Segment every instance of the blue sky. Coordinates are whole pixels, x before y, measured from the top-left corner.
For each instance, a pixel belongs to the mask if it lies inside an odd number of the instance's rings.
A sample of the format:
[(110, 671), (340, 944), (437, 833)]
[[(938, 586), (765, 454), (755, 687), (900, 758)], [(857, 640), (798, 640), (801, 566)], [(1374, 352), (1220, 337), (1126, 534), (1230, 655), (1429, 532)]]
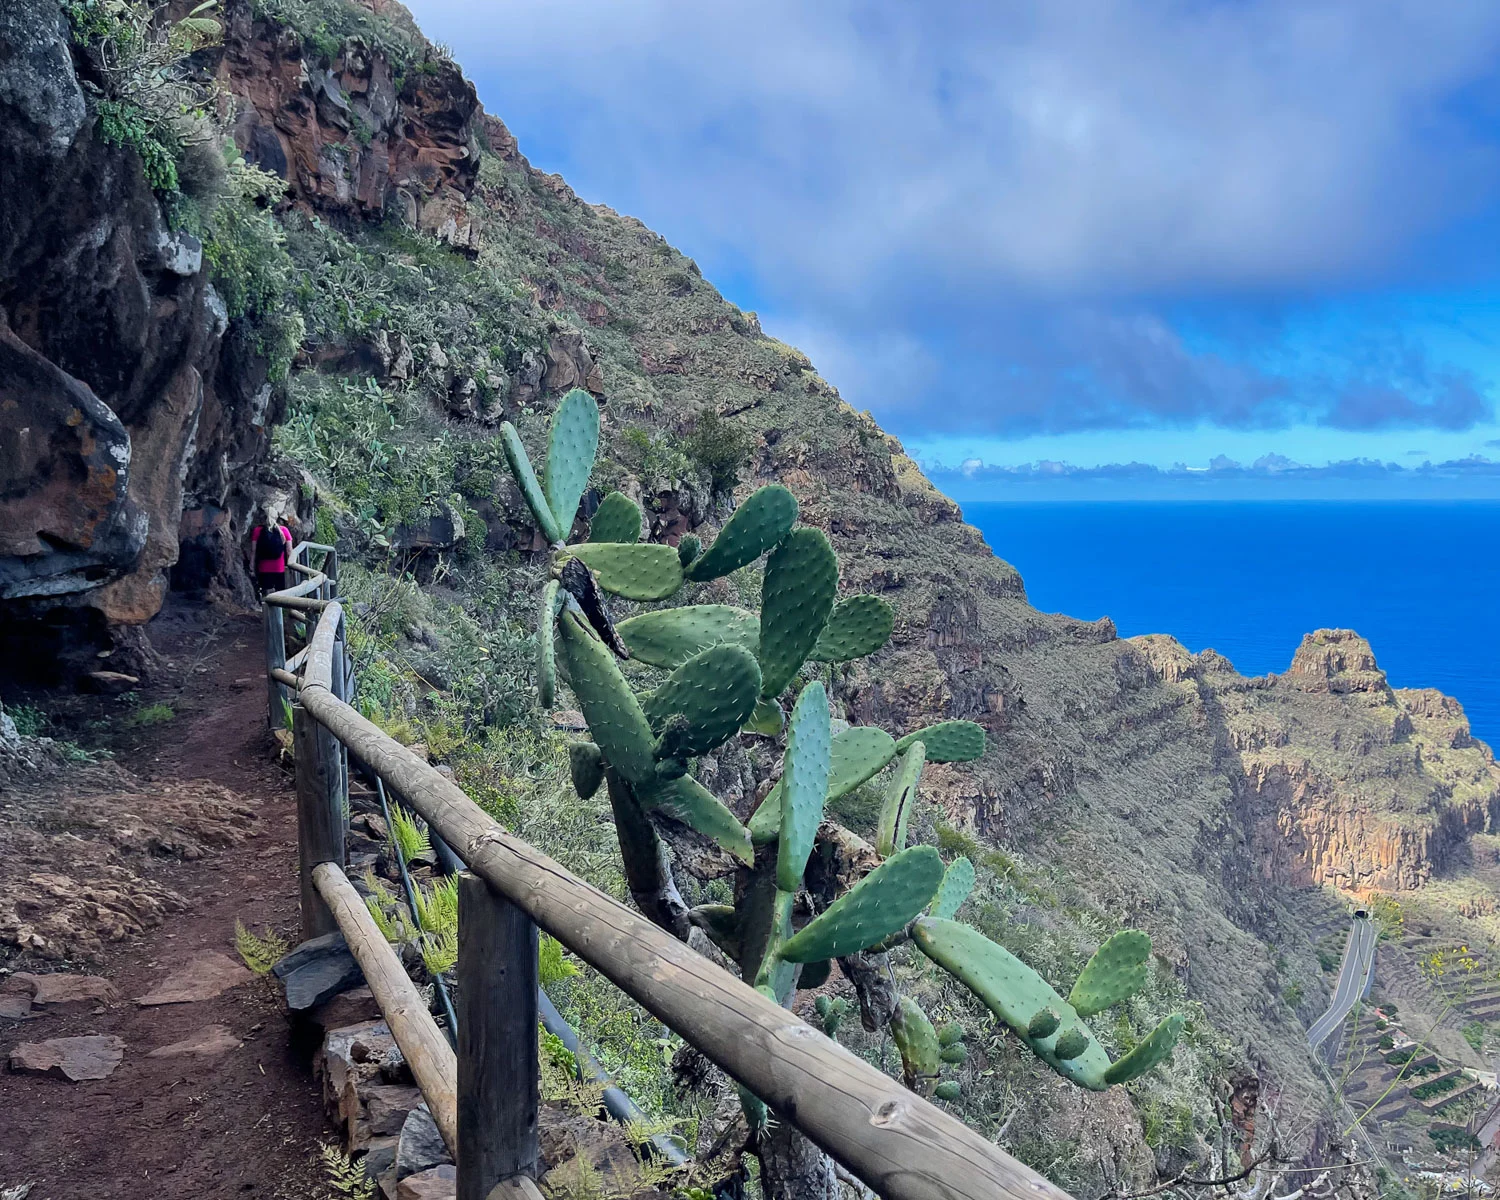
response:
[[(1360, 488), (1406, 494), (1423, 463), (1459, 465), (1427, 474), (1423, 487), (1500, 496), (1500, 474), (1470, 460), (1500, 456), (1500, 5), (1484, 0), (1003, 0), (990, 3), (732, 3), (416, 0), (411, 7), (430, 37), (448, 44), (535, 165), (564, 175), (581, 196), (639, 217), (691, 257), (731, 301), (759, 313), (767, 331), (802, 348), (853, 405), (871, 410), (944, 485), (1069, 488), (1111, 464), (1204, 468), (1214, 459), (1324, 464), (1374, 459), (1403, 469), (1363, 475)], [(1014, 471), (1041, 462), (1069, 464), (1067, 471)], [(1358, 471), (1318, 475), (1335, 489)], [(1245, 471), (1237, 488), (1273, 474)]]

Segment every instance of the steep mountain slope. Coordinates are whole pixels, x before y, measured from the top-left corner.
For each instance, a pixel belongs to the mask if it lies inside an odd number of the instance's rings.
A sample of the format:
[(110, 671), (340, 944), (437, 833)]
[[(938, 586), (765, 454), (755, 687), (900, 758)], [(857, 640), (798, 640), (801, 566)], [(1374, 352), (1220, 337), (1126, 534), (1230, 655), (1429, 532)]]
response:
[[(427, 681), (476, 696), (488, 717), (519, 715), (527, 703), (515, 681), (535, 536), (504, 467), (495, 426), (510, 418), (532, 443), (558, 395), (582, 385), (603, 404), (606, 454), (593, 483), (641, 499), (658, 541), (719, 524), (736, 495), (772, 478), (788, 485), (840, 554), (845, 591), (883, 594), (899, 613), (893, 642), (869, 663), (835, 673), (834, 693), (852, 720), (904, 731), (944, 716), (978, 720), (991, 738), (982, 763), (933, 769), (926, 799), (955, 827), (1024, 855), (1030, 877), (1010, 915), (1081, 942), (1088, 927), (1134, 922), (1151, 931), (1166, 967), (1206, 1009), (1193, 1098), (1150, 1084), (1130, 1107), (1033, 1080), (1057, 1129), (1083, 1128), (1091, 1164), (1139, 1159), (1143, 1138), (1164, 1167), (1208, 1129), (1206, 1080), (1261, 1070), (1260, 1093), (1296, 1116), (1303, 1149), (1321, 1153), (1327, 1097), (1306, 1056), (1300, 1021), (1320, 1009), (1325, 987), (1306, 922), (1337, 919), (1338, 902), (1305, 886), (1407, 888), (1462, 862), (1469, 834), (1490, 827), (1500, 806), (1500, 771), (1446, 698), (1388, 689), (1365, 645), (1335, 631), (1305, 646), (1285, 679), (1244, 680), (1221, 658), (1031, 608), (1021, 580), (869, 416), (853, 410), (800, 352), (763, 334), (756, 317), (726, 302), (690, 261), (637, 221), (580, 200), (560, 178), (532, 169), (501, 122), (483, 112), (459, 69), (386, 0), (366, 10), (338, 0), (228, 0), (223, 43), (196, 56), (233, 99), (221, 115), (247, 161), (287, 181), (274, 251), (286, 261), (281, 304), (298, 310), (305, 334), (285, 387), (270, 387), (255, 312), (224, 323), (247, 349), (227, 373), (211, 353), (193, 369), (206, 386), (190, 414), (215, 437), (138, 437), (130, 415), (173, 411), (162, 380), (138, 402), (23, 320), (36, 284), (17, 276), (2, 295), (18, 357), (39, 356), (130, 426), (133, 480), (174, 467), (189, 481), (146, 507), (158, 552), (87, 550), (119, 583), (80, 579), (68, 601), (118, 621), (149, 619), (154, 606), (103, 607), (108, 594), (158, 595), (180, 542), (190, 553), (181, 582), (244, 592), (236, 551), (259, 504), (293, 512), (372, 564), (410, 570), (474, 626), (469, 652), (425, 653), (448, 635), (413, 625), (402, 636)], [(76, 548), (102, 543), (76, 519), (29, 544), (0, 544), (0, 579), (63, 578)], [(99, 154), (143, 206), (150, 191), (126, 150), (99, 146), (81, 115), (60, 155)], [(15, 622), (59, 625), (57, 589), (9, 588)], [(209, 312), (233, 245), (220, 232), (217, 258), (183, 278)], [(5, 506), (43, 495), (60, 467), (5, 476)], [(1188, 1128), (1152, 1138), (1152, 1105), (1185, 1108)], [(742, 811), (767, 784), (750, 770), (729, 792)], [(278, 419), (279, 466), (257, 469), (269, 420)], [(0, 361), (0, 403), (24, 391), (21, 374)], [(39, 29), (54, 0), (25, 0)], [(703, 597), (732, 599), (736, 581), (721, 581)], [(70, 68), (49, 51), (60, 88)], [(157, 236), (148, 211), (130, 226)], [(74, 290), (79, 304), (119, 303)]]

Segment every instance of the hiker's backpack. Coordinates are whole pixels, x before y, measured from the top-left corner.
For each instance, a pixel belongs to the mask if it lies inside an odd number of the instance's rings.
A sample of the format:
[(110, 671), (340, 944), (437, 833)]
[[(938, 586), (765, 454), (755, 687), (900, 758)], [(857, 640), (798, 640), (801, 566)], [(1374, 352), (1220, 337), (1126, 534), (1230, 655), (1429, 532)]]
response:
[(286, 540), (279, 525), (272, 525), (263, 528), (256, 544), (256, 564), (281, 559), (286, 548)]

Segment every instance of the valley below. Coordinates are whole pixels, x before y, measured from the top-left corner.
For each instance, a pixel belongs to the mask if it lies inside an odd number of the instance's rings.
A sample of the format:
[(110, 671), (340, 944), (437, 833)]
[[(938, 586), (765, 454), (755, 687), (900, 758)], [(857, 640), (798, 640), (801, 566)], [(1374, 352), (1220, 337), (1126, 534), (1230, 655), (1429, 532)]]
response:
[[(804, 354), (768, 335), (660, 236), (532, 166), (452, 58), (390, 0), (223, 0), (221, 38), (192, 51), (203, 125), (232, 148), (229, 165), (166, 186), (97, 125), (98, 56), (53, 0), (14, 0), (0, 16), (0, 62), (25, 85), (0, 89), (0, 174), (0, 263), (0, 699), (33, 727), (9, 732), (0, 796), (21, 786), (35, 734), (96, 749), (108, 740), (78, 690), (144, 693), (169, 672), (158, 646), (174, 605), (242, 615), (255, 611), (246, 540), (270, 509), (304, 538), (338, 546), (368, 719), (441, 764), (492, 815), (604, 889), (626, 895), (606, 803), (590, 808), (565, 787), (573, 699), (540, 709), (533, 680), (535, 606), (548, 549), (506, 467), (502, 420), (535, 448), (561, 396), (578, 387), (599, 401), (603, 433), (577, 528), (612, 490), (640, 505), (645, 540), (679, 546), (690, 534), (707, 542), (756, 486), (781, 482), (839, 555), (839, 592), (882, 596), (896, 611), (892, 639), (872, 657), (826, 668), (836, 718), (903, 734), (948, 718), (977, 722), (988, 740), (982, 760), (929, 766), (911, 836), (976, 865), (975, 921), (1055, 984), (1073, 977), (1111, 931), (1137, 926), (1154, 939), (1150, 983), (1100, 1036), (1123, 1048), (1176, 1008), (1190, 1019), (1171, 1063), (1125, 1087), (1087, 1093), (1040, 1065), (983, 1008), (910, 957), (895, 969), (930, 1009), (975, 1030), (956, 1115), (1082, 1200), (1209, 1192), (1191, 1180), (1308, 1169), (1320, 1198), (1419, 1195), (1492, 1170), (1500, 1124), (1500, 767), (1449, 696), (1391, 687), (1369, 643), (1349, 629), (1310, 630), (1283, 674), (1244, 677), (1221, 655), (1033, 608), (1021, 577), (869, 415), (851, 407)], [(663, 1060), (661, 1028), (585, 974), (559, 1002), (642, 1107), (709, 1143), (722, 1091), (684, 1100)], [(129, 921), (83, 933), (60, 951), (36, 943), (37, 916), (0, 920), (0, 964), (11, 970), (76, 965), (177, 918), (160, 894)], [(1306, 1033), (1329, 1003), (1354, 910), (1380, 922), (1372, 993), (1314, 1055)], [(698, 774), (742, 820), (776, 783), (774, 756), (754, 745), (705, 757)], [(698, 900), (726, 889), (722, 863), (688, 843), (677, 859)], [(697, 586), (696, 603), (742, 604), (761, 587), (754, 566)], [(871, 797), (855, 791), (832, 817), (873, 838)], [(889, 1044), (854, 1029), (845, 1044), (891, 1072), (901, 1068)], [(50, 856), (65, 844), (28, 816), (25, 835)], [(259, 674), (256, 648), (225, 679)]]

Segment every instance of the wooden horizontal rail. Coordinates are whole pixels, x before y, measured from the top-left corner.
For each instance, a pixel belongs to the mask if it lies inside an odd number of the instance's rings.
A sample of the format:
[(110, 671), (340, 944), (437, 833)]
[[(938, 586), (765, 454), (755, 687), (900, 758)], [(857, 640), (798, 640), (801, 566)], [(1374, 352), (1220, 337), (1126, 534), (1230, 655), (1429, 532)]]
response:
[[(965, 1126), (755, 991), (649, 921), (505, 831), (453, 783), (331, 694), (328, 688), (303, 677), (298, 698), (306, 711), (406, 800), (481, 878), (527, 913), (535, 923), (600, 972), (889, 1200), (1069, 1200), (1067, 1194)], [(338, 616), (328, 611), (319, 623), (334, 626)]]
[(264, 603), (276, 607), (307, 612), (321, 612), (331, 601), (319, 597), (305, 594), (299, 594), (299, 589), (304, 589), (308, 592), (316, 591), (323, 585), (325, 577), (320, 575), (285, 591), (268, 594), (264, 599)]
[(305, 577), (317, 576), (321, 577), (323, 573), (317, 569), (309, 565), (295, 561), (288, 561), (286, 570), (293, 571)]
[(266, 602), (284, 607), (290, 606), (287, 602), (297, 598), (309, 596), (318, 591), (325, 577), (321, 573), (317, 573), (300, 583), (269, 594), (264, 598)]
[(329, 601), (324, 608), (308, 646), (305, 667), (303, 674), (303, 686), (312, 686), (335, 690), (333, 677), (336, 641), (343, 616), (342, 606), (336, 601)]
[(300, 680), (298, 676), (284, 669), (278, 668), (273, 668), (269, 673), (271, 678), (277, 682), (295, 688), (299, 686)]
[(446, 1146), (456, 1158), (458, 1143), (457, 1092), (457, 1058), (393, 949), (375, 924), (364, 902), (338, 865), (327, 861), (313, 868), (313, 881), (335, 919), (420, 1090)]

